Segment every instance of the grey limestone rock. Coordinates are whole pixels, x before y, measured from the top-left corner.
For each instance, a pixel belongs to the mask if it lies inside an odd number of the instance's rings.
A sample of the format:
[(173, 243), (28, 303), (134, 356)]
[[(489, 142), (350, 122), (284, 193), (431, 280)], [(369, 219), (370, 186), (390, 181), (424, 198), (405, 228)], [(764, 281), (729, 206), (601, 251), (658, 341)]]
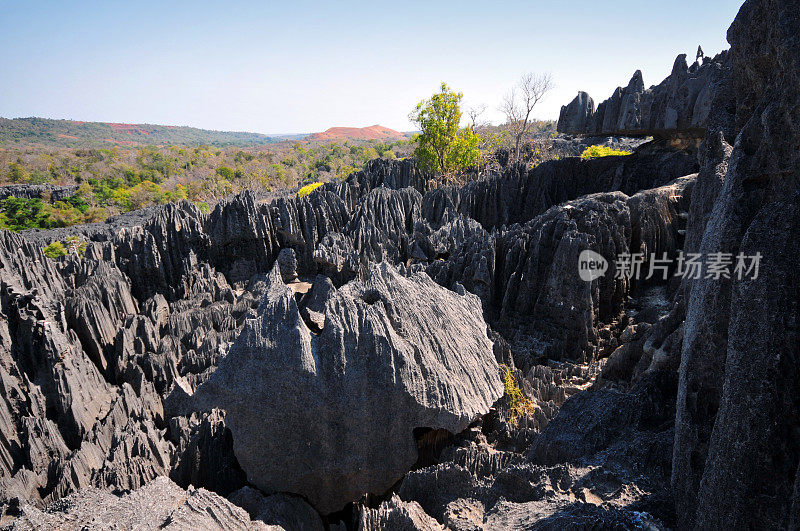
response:
[(587, 130), (587, 120), (594, 114), (595, 108), (594, 102), (590, 96), (585, 92), (581, 91), (571, 103), (561, 107), (558, 123), (558, 131), (563, 133), (576, 134), (584, 134)]
[(713, 114), (715, 104), (722, 107), (722, 100), (728, 96), (731, 77), (730, 54), (723, 52), (713, 58), (688, 66), (685, 54), (679, 55), (675, 60), (671, 74), (658, 85), (646, 89), (641, 71), (637, 70), (626, 87), (618, 87), (610, 98), (599, 104), (596, 110), (590, 97), (582, 91), (569, 105), (562, 107), (557, 128), (559, 132), (584, 135), (658, 136), (664, 138), (678, 139), (682, 137), (705, 136), (706, 129), (716, 118)]
[(377, 531), (385, 529), (395, 529), (401, 531), (437, 531), (442, 530), (446, 528), (424, 512), (417, 502), (404, 502), (397, 495), (393, 495), (390, 500), (382, 503), (377, 509), (363, 508), (360, 514), (357, 527), (358, 531)]
[(16, 519), (1, 528), (15, 531), (46, 529), (78, 530), (83, 529), (136, 529), (149, 530), (166, 529), (187, 531), (200, 529), (275, 530), (284, 529), (277, 526), (269, 526), (259, 521), (252, 521), (246, 512), (232, 503), (209, 491), (191, 488), (185, 491), (165, 477), (158, 477), (146, 485), (120, 497), (98, 488), (83, 490), (53, 503), (43, 511), (29, 505), (19, 507)]
[(211, 378), (198, 389), (194, 397), (195, 407), (217, 407), (226, 410), (226, 422), (233, 435), (234, 453), (249, 479), (264, 490), (302, 493), (322, 514), (336, 511), (365, 492), (383, 493), (407, 471), (417, 458), (412, 432), (417, 427), (442, 428), (457, 434), (479, 415), (486, 412), (503, 391), (478, 299), (472, 294), (457, 295), (438, 286), (422, 273), (404, 277), (387, 263), (371, 267), (368, 280), (352, 282), (331, 293), (324, 306), (325, 324), (318, 336), (306, 326), (292, 292), (282, 281), (276, 266), (269, 276), (267, 291), (254, 320), (248, 321), (237, 341)]
[(279, 526), (287, 531), (323, 531), (324, 527), (322, 520), (317, 512), (305, 501), (301, 497), (278, 493), (265, 496), (255, 489), (248, 487), (244, 487), (230, 494), (228, 499), (236, 505), (246, 510), (253, 520), (257, 520), (272, 525)]
[(797, 334), (796, 241), (800, 156), (798, 152), (798, 45), (797, 36), (800, 31), (800, 5), (795, 1), (746, 0), (728, 33), (736, 96), (736, 125), (739, 130), (721, 186), (709, 187), (710, 196), (719, 190), (699, 247), (701, 252), (743, 253), (749, 257), (761, 252), (759, 277), (693, 281), (689, 294), (680, 371), (672, 479), (680, 525), (706, 527), (723, 522), (733, 527), (790, 527), (798, 525), (797, 469), (800, 457), (795, 436), (798, 395), (796, 385)]

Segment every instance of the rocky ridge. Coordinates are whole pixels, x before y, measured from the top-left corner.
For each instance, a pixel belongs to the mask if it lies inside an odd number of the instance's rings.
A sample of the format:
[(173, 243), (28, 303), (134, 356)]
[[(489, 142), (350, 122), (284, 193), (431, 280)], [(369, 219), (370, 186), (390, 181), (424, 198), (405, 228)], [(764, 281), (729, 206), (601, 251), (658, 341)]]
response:
[(653, 136), (669, 140), (673, 143), (704, 136), (710, 122), (717, 121), (719, 108), (733, 101), (731, 82), (731, 66), (728, 51), (713, 57), (702, 57), (689, 66), (685, 53), (676, 58), (670, 75), (659, 84), (646, 89), (641, 71), (637, 70), (626, 87), (618, 87), (612, 96), (595, 107), (593, 99), (585, 92), (580, 92), (572, 102), (561, 108), (557, 129), (561, 133), (595, 136), (604, 135), (639, 136)]

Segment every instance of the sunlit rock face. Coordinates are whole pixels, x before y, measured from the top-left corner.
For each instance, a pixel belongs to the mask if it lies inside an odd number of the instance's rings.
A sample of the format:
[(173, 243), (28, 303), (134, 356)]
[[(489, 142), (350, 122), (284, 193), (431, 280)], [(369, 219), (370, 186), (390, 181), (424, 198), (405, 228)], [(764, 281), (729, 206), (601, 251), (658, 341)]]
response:
[(334, 512), (368, 492), (385, 493), (418, 459), (413, 430), (420, 427), (444, 429), (457, 434), (479, 415), (485, 413), (502, 394), (502, 385), (478, 297), (467, 292), (455, 293), (439, 286), (423, 273), (405, 276), (387, 263), (371, 266), (367, 280), (350, 282), (337, 290), (329, 289), (322, 310), (325, 325), (317, 334), (304, 321), (293, 289), (285, 284), (277, 267), (270, 273), (265, 294), (254, 319), (248, 320), (241, 334), (217, 370), (192, 398), (196, 407), (217, 407), (226, 410), (226, 422), (232, 433), (234, 453), (250, 481), (266, 491), (285, 491), (304, 495), (322, 513)]

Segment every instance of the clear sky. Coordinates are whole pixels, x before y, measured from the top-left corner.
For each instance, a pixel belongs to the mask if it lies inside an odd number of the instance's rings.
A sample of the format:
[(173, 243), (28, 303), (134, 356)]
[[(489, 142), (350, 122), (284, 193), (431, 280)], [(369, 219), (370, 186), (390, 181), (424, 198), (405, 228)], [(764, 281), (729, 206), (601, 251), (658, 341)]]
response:
[(550, 72), (557, 86), (536, 112), (540, 118), (557, 118), (560, 106), (569, 102), (579, 90), (586, 90), (599, 104), (619, 85), (626, 85), (635, 69), (642, 69), (646, 86), (659, 83), (670, 71), (677, 53), (687, 53), (693, 61), (699, 43), (709, 56), (729, 47), (724, 36), (742, 2), (738, 0), (609, 1), (431, 1), (403, 0), (392, 2), (246, 1), (74, 1), (0, 0), (0, 116), (65, 118), (89, 121), (148, 123), (267, 133), (296, 133), (320, 131), (332, 126), (368, 126), (376, 123), (399, 130), (412, 130), (407, 115), (416, 102), (432, 94), (442, 80), (463, 93), (466, 104), (486, 103), (488, 120), (501, 121), (497, 108), (503, 95), (525, 71)]

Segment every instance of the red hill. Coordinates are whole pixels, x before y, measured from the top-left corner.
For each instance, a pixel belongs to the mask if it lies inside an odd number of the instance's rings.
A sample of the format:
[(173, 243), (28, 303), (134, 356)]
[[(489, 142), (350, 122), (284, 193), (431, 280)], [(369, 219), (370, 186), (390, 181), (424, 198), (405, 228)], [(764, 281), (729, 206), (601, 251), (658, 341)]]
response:
[(378, 125), (375, 125), (361, 128), (349, 127), (333, 127), (321, 133), (314, 133), (308, 136), (307, 140), (325, 141), (342, 140), (348, 139), (355, 140), (396, 140), (406, 137), (403, 133)]

